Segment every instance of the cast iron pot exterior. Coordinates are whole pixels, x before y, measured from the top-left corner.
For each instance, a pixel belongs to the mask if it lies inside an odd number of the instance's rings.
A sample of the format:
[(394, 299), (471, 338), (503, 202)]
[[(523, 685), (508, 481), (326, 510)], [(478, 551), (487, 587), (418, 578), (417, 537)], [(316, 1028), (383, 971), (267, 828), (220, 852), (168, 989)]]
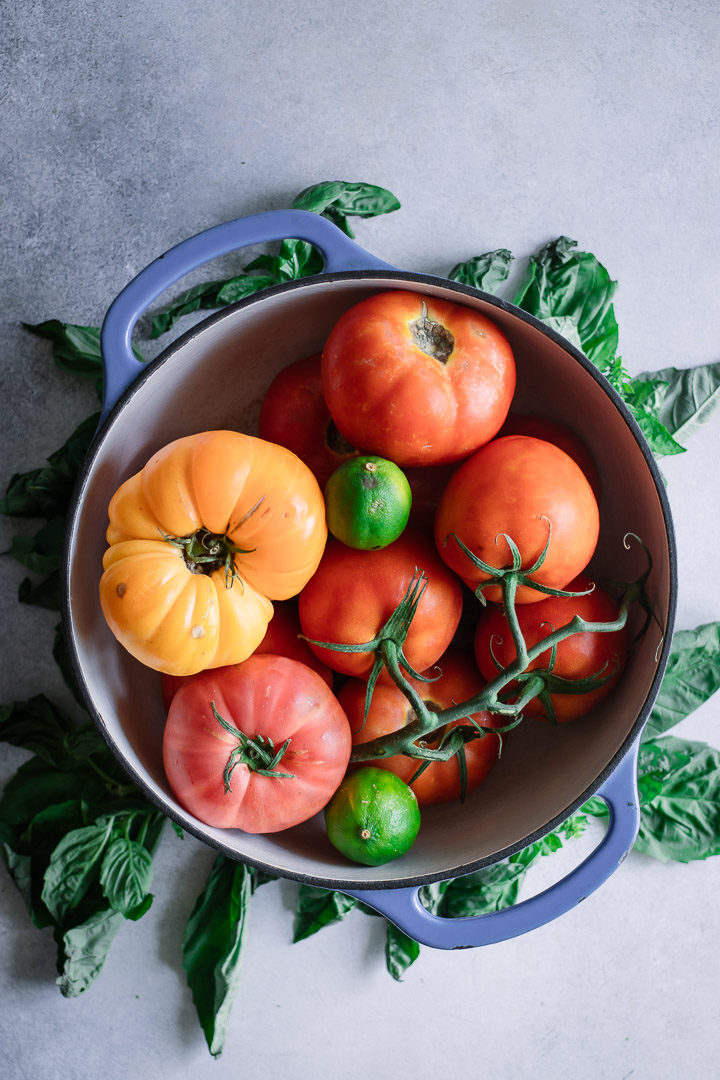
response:
[[(639, 824), (636, 772), (638, 740), (658, 691), (669, 653), (676, 600), (676, 558), (670, 510), (661, 476), (639, 428), (618, 395), (580, 351), (535, 318), (499, 298), (442, 278), (398, 271), (365, 252), (327, 220), (298, 210), (260, 215), (228, 223), (189, 239), (159, 258), (136, 277), (114, 302), (103, 325), (104, 397), (102, 423), (81, 471), (70, 512), (63, 566), (63, 618), (71, 661), (88, 709), (111, 750), (146, 797), (189, 832), (225, 854), (276, 874), (360, 897), (422, 943), (443, 949), (492, 943), (523, 933), (559, 916), (594, 890), (615, 870), (633, 844)], [(387, 289), (404, 289), (469, 305), (492, 318), (509, 337), (519, 369), (514, 409), (561, 421), (582, 436), (598, 463), (602, 481), (601, 534), (592, 572), (630, 581), (645, 568), (639, 544), (623, 545), (625, 533), (640, 535), (653, 553), (650, 595), (664, 632), (652, 623), (614, 693), (587, 718), (559, 727), (539, 723), (522, 725), (506, 743), (501, 762), (466, 804), (426, 808), (417, 844), (401, 860), (374, 869), (347, 863), (327, 842), (321, 815), (284, 833), (260, 836), (211, 828), (198, 821), (175, 800), (162, 770), (163, 715), (159, 674), (139, 665), (115, 640), (102, 617), (98, 597), (109, 500), (117, 487), (163, 445), (186, 434), (226, 426), (253, 433), (261, 399), (275, 373), (292, 361), (319, 350), (337, 317), (365, 296)], [(289, 237), (311, 241), (325, 256), (325, 273), (274, 287), (219, 312), (177, 340), (152, 363), (143, 366), (132, 356), (131, 334), (138, 317), (169, 286), (198, 265), (242, 246)], [(593, 795), (604, 797), (610, 810), (608, 833), (595, 851), (565, 879), (536, 897), (492, 915), (449, 920), (430, 915), (419, 902), (420, 886), (471, 872), (502, 859), (549, 833)]]

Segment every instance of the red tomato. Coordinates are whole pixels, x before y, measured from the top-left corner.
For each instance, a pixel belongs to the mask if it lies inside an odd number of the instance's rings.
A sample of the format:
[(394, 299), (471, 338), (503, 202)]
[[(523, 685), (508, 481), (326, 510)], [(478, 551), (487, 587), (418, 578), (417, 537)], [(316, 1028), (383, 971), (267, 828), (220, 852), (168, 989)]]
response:
[[(250, 657), (240, 664), (201, 672), (179, 689), (171, 704), (164, 733), (163, 758), (168, 781), (178, 801), (201, 821), (216, 828), (238, 828), (251, 833), (280, 831), (307, 820), (324, 807), (343, 779), (352, 746), (348, 720), (326, 683), (308, 667), (288, 658), (266, 654)], [(212, 710), (213, 702), (223, 720), (252, 740), (262, 735), (265, 747), (276, 753), (287, 739), (289, 746), (274, 769), (293, 777), (265, 776), (240, 761), (229, 776), (230, 790), (226, 791), (223, 776), (231, 754), (242, 742), (219, 723)]]
[[(330, 541), (317, 571), (300, 595), (299, 612), (303, 633), (311, 639), (347, 644), (362, 644), (373, 639), (401, 601), (417, 568), (424, 569), (429, 580), (409, 629), (404, 648), (408, 662), (419, 672), (433, 665), (449, 645), (459, 622), (462, 608), (462, 594), (459, 582), (442, 563), (432, 545), (422, 536), (407, 529), (397, 541), (378, 551), (364, 551), (349, 548), (337, 541)], [(337, 672), (364, 677), (370, 672), (373, 662), (372, 652), (342, 653), (312, 645), (314, 653)]]
[[(256, 649), (253, 655), (270, 653), (291, 658), (305, 664), (319, 674), (332, 690), (333, 684), (333, 675), (331, 670), (317, 658), (304, 640), (300, 637), (301, 629), (298, 614), (294, 605), (278, 602), (274, 603), (274, 614), (268, 625), (264, 638)], [(162, 674), (162, 695), (165, 708), (167, 712), (177, 689), (194, 676), (174, 676)]]
[(268, 388), (262, 404), (259, 419), (259, 433), (261, 438), (290, 449), (311, 469), (322, 488), (331, 475), (344, 461), (358, 453), (340, 434), (336, 428), (322, 393), (321, 380), (321, 355), (315, 354), (291, 364), (279, 372)]
[[(502, 534), (508, 535), (519, 548), (524, 569), (529, 570), (544, 550), (552, 526), (550, 544), (543, 564), (531, 579), (559, 590), (586, 567), (596, 547), (599, 529), (598, 507), (591, 488), (580, 468), (566, 453), (550, 443), (530, 437), (510, 436), (495, 440), (480, 450), (456, 471), (444, 491), (435, 520), (435, 540), (442, 558), (473, 590), (492, 576), (475, 566), (451, 536), (455, 535), (486, 564), (503, 569), (512, 565), (512, 552)], [(518, 604), (542, 602), (544, 594), (525, 585), (517, 589)], [(484, 590), (488, 600), (501, 600), (502, 593), (499, 585)]]
[[(553, 674), (568, 679), (585, 679), (596, 675), (607, 665), (605, 674), (614, 676), (596, 690), (583, 694), (551, 694), (550, 698), (557, 721), (565, 722), (586, 714), (608, 695), (617, 683), (626, 661), (629, 645), (629, 632), (627, 627), (611, 633), (578, 633), (561, 642), (557, 647)], [(517, 609), (518, 620), (527, 646), (532, 647), (553, 632), (568, 624), (575, 614), (588, 621), (605, 622), (615, 620), (618, 615), (618, 603), (603, 589), (597, 585), (593, 593), (575, 598), (548, 597), (539, 604), (522, 606)], [(493, 660), (493, 653), (501, 667), (507, 667), (517, 657), (506, 618), (499, 608), (492, 606), (485, 609), (478, 622), (475, 639), (475, 655), (480, 670), (488, 682), (496, 677), (498, 670)], [(535, 697), (524, 710), (525, 715), (548, 718), (543, 703)], [(592, 579), (585, 575), (580, 575), (567, 586), (570, 591), (579, 591), (589, 588)], [(547, 668), (552, 655), (549, 649), (530, 664), (528, 669)]]
[[(348, 717), (353, 734), (352, 741), (355, 746), (400, 729), (414, 720), (416, 716), (407, 699), (395, 685), (376, 685), (366, 723), (362, 726), (365, 700), (366, 682), (351, 678), (344, 685), (337, 696)], [(484, 683), (471, 659), (458, 650), (450, 650), (437, 662), (443, 675), (431, 684), (409, 679), (424, 701), (441, 710), (469, 699), (481, 690)], [(456, 757), (446, 762), (437, 762), (430, 764), (411, 786), (421, 806), (459, 799), (461, 794), (459, 765)], [(485, 779), (497, 758), (500, 746), (498, 736), (490, 734), (465, 744), (467, 768), (467, 792), (474, 790)], [(402, 754), (363, 763), (392, 771), (407, 783), (422, 763)], [(499, 718), (485, 712), (473, 714), (475, 720), (483, 726), (497, 726)], [(451, 726), (470, 726), (467, 721), (459, 721)], [(426, 740), (428, 746), (433, 747), (436, 741)], [(427, 676), (435, 676), (438, 671), (428, 671)]]
[(578, 464), (588, 480), (597, 499), (600, 497), (601, 486), (599, 474), (593, 458), (585, 444), (569, 429), (562, 424), (537, 416), (529, 416), (510, 413), (498, 434), (499, 437), (510, 435), (522, 435), (534, 437), (549, 442), (563, 450)]
[(469, 307), (406, 291), (389, 291), (370, 296), (347, 311), (333, 327), (322, 354), (322, 390), (338, 430), (361, 451), (379, 454), (401, 465), (426, 465), (453, 462), (466, 457), (495, 436), (505, 418), (515, 389), (515, 363), (507, 338), (491, 321)]

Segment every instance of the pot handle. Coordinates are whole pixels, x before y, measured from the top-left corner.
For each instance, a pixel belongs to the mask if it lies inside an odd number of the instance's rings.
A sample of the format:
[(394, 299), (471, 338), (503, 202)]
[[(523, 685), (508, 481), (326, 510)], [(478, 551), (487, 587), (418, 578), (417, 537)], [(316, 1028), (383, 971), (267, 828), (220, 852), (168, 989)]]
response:
[(156, 298), (186, 274), (206, 262), (245, 246), (290, 238), (307, 241), (319, 249), (325, 261), (324, 273), (352, 270), (396, 269), (364, 250), (330, 221), (314, 213), (300, 210), (282, 210), (241, 218), (208, 229), (182, 242), (160, 256), (137, 275), (114, 300), (104, 320), (101, 333), (104, 389), (101, 424), (122, 394), (145, 366), (133, 353), (131, 339), (136, 321)]
[(514, 906), (483, 915), (450, 919), (433, 915), (420, 903), (418, 887), (389, 890), (342, 890), (379, 912), (419, 943), (442, 949), (458, 949), (497, 943), (524, 934), (557, 918), (591, 894), (613, 873), (628, 854), (636, 838), (640, 821), (640, 810), (637, 786), (638, 739), (597, 793), (607, 804), (609, 811), (608, 829), (601, 843), (580, 865), (561, 881), (539, 894)]

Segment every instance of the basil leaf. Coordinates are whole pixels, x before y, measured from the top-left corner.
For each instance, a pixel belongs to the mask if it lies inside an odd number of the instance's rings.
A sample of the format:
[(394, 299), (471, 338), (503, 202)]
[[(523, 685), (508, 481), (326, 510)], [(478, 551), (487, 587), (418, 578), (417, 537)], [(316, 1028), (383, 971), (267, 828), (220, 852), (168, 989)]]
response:
[(35, 816), (15, 846), (16, 850), (24, 852), (30, 857), (30, 895), (27, 904), (29, 913), (36, 926), (41, 927), (52, 925), (55, 920), (42, 899), (45, 873), (49, 865), (52, 854), (59, 843), (70, 831), (81, 828), (88, 824), (89, 810), (88, 804), (79, 799), (69, 799), (64, 802), (47, 806)]
[(28, 577), (23, 580), (18, 588), (18, 598), (19, 602), (57, 612), (60, 608), (60, 585), (59, 572), (55, 571), (34, 586)]
[(46, 807), (72, 799), (83, 799), (89, 803), (102, 799), (105, 794), (105, 784), (97, 774), (80, 768), (70, 769), (60, 769), (36, 756), (21, 766), (5, 786), (0, 804), (0, 820), (10, 825), (27, 825)]
[(720, 751), (699, 742), (685, 741), (666, 735), (660, 741), (642, 744), (640, 751), (640, 784), (643, 800), (640, 830), (634, 849), (662, 861), (674, 860), (686, 863), (720, 854)]
[(106, 825), (93, 825), (73, 830), (65, 835), (53, 852), (45, 874), (42, 900), (58, 924), (62, 926), (69, 912), (77, 906), (99, 871), (101, 858), (110, 837), (113, 819)]
[(76, 997), (83, 993), (96, 979), (104, 964), (115, 936), (123, 921), (122, 915), (118, 912), (106, 909), (97, 912), (81, 924), (66, 931), (58, 938), (59, 951), (58, 968), (61, 974), (56, 981), (64, 997)]
[(335, 222), (351, 239), (355, 235), (347, 222), (347, 216), (373, 217), (392, 212), (400, 208), (400, 202), (388, 189), (361, 182), (332, 181), (319, 183), (303, 190), (293, 201), (292, 208), (305, 210), (325, 215)]
[(447, 276), (451, 279), (486, 292), (495, 294), (507, 278), (513, 257), (510, 251), (506, 249), (499, 249), (472, 258), (454, 266)]
[(562, 236), (547, 244), (531, 257), (528, 278), (516, 296), (514, 303), (543, 320), (560, 316), (572, 320), (585, 353), (600, 369), (614, 360), (618, 343), (618, 329), (612, 302), (618, 282), (612, 281), (605, 267), (590, 253), (573, 251), (577, 242)]
[(305, 241), (293, 240), (284, 240), (277, 256), (261, 255), (248, 265), (247, 269), (267, 269), (278, 282), (296, 279), (320, 273), (323, 269), (324, 261), (319, 251)]
[(295, 943), (309, 937), (326, 926), (342, 920), (348, 912), (359, 905), (357, 900), (341, 892), (322, 889), (301, 883), (298, 891), (293, 932), (293, 942)]
[(684, 369), (668, 368), (653, 372), (645, 372), (630, 381), (635, 394), (645, 394), (646, 405), (670, 434), (684, 440), (705, 424), (720, 406), (720, 362)]
[(240, 966), (252, 888), (253, 869), (220, 855), (215, 860), (203, 891), (197, 899), (189, 918), (182, 946), (183, 965), (199, 1018), (211, 1055), (218, 1057), (222, 1051), (228, 1029), (230, 1013), (239, 984)]
[(13, 536), (10, 549), (4, 554), (9, 554), (32, 572), (40, 574), (48, 574), (59, 570), (64, 541), (65, 519), (61, 514), (53, 517), (33, 536)]
[[(32, 897), (31, 893), (32, 885), (32, 860), (30, 855), (23, 853), (17, 852), (12, 844), (5, 836), (6, 827), (0, 822), (0, 857), (32, 917), (33, 913)], [(37, 921), (33, 917), (36, 926), (48, 925)]]
[(22, 324), (28, 331), (53, 343), (52, 353), (57, 367), (72, 374), (85, 378), (98, 378), (102, 373), (102, 362), (100, 346), (100, 328), (88, 327), (62, 323), (58, 320), (49, 320), (38, 324)]
[(517, 900), (518, 894), (529, 865), (521, 862), (502, 862), (482, 869), (471, 874), (449, 881), (437, 913), (445, 917), (454, 918), (485, 914), (513, 905)]
[(674, 636), (668, 663), (658, 696), (643, 734), (643, 740), (653, 739), (684, 719), (713, 695), (720, 687), (720, 621), (700, 625), (693, 630), (678, 631)]
[(396, 981), (402, 981), (403, 974), (418, 957), (420, 952), (420, 947), (418, 943), (409, 937), (392, 923), (388, 921), (386, 925), (386, 943), (385, 948), (386, 966), (388, 971)]
[(151, 326), (151, 338), (157, 338), (169, 330), (179, 318), (198, 310), (213, 310), (224, 305), (236, 302), (276, 283), (273, 277), (242, 274), (227, 280), (209, 282), (195, 286), (181, 294), (172, 304), (153, 315)]
[[(53, 343), (52, 353), (56, 366), (62, 370), (82, 378), (95, 378), (98, 397), (102, 398), (102, 359), (100, 345), (100, 328), (63, 323), (58, 320), (50, 320), (37, 324), (22, 324), (28, 331)], [(134, 346), (133, 351), (138, 360), (143, 361), (142, 356)]]
[[(136, 912), (146, 903), (153, 874), (152, 856), (142, 843), (131, 839), (126, 835), (113, 840), (105, 852), (100, 872), (100, 883), (112, 909), (118, 911), (127, 918), (131, 917), (131, 913)], [(148, 908), (143, 907), (142, 915)]]
[(25, 701), (14, 702), (0, 707), (0, 740), (31, 751), (46, 762), (57, 764), (65, 757), (65, 737), (75, 727), (68, 716), (41, 694)]
[(94, 436), (99, 420), (99, 413), (95, 413), (80, 424), (61, 447), (47, 458), (48, 466), (12, 476), (4, 497), (0, 501), (0, 513), (14, 517), (36, 517), (49, 518), (66, 512), (80, 467)]
[(653, 453), (657, 456), (669, 456), (685, 452), (685, 448), (680, 445), (666, 429), (659, 419), (650, 412), (647, 406), (638, 409), (631, 399), (626, 401)]

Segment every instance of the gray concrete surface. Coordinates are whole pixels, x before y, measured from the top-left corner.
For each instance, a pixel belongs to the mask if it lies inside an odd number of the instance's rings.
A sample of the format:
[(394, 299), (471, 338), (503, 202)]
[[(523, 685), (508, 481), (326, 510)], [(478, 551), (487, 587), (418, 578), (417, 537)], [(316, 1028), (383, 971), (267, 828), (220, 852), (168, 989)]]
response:
[[(119, 288), (158, 253), (203, 227), (243, 214), (285, 206), (300, 189), (324, 179), (366, 180), (391, 188), (404, 205), (398, 214), (357, 225), (361, 244), (396, 266), (444, 274), (458, 260), (504, 245), (521, 257), (562, 232), (594, 251), (621, 283), (616, 305), (623, 357), (631, 371), (716, 361), (720, 342), (718, 173), (719, 23), (713, 0), (611, 0), (598, 6), (567, 0), (548, 2), (330, 2), (303, 4), (222, 0), (206, 9), (168, 3), (8, 2), (3, 7), (1, 240), (3, 488), (10, 473), (37, 465), (95, 405), (91, 388), (53, 369), (46, 344), (24, 333), (19, 324), (51, 318), (96, 325)], [(665, 866), (635, 854), (600, 892), (563, 919), (522, 939), (480, 950), (446, 954), (426, 950), (399, 986), (383, 970), (381, 923), (357, 914), (303, 944), (291, 945), (293, 885), (269, 884), (256, 897), (241, 989), (224, 1057), (214, 1064), (207, 1055), (178, 959), (182, 927), (213, 856), (197, 842), (169, 835), (157, 858), (155, 906), (141, 923), (124, 925), (101, 979), (83, 999), (66, 1002), (55, 989), (51, 934), (32, 927), (4, 869), (0, 875), (0, 1070), (6, 1079), (252, 1077), (477, 1076), (507, 1080), (666, 1080), (720, 1077), (717, 1018), (720, 862)], [(681, 583), (679, 628), (720, 618), (720, 591), (710, 571), (717, 555), (719, 426), (717, 422), (694, 437), (687, 454), (664, 463), (678, 530)], [(22, 569), (5, 557), (0, 560), (3, 642), (0, 702), (45, 690), (66, 703), (50, 654), (54, 615), (15, 604)], [(718, 705), (711, 701), (682, 726), (685, 734), (719, 744)], [(533, 872), (536, 889), (558, 876), (567, 864), (560, 854)], [(1, 747), (0, 781), (26, 756)], [(2, 519), (1, 549), (17, 526)]]

